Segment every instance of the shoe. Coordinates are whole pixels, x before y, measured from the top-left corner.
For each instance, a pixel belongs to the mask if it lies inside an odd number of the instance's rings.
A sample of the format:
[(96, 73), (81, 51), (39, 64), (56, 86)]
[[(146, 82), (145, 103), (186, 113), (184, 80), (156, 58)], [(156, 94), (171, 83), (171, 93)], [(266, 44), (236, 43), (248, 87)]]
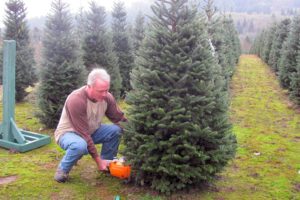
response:
[(66, 182), (68, 180), (69, 176), (70, 175), (62, 170), (63, 169), (57, 168), (54, 178), (57, 182), (62, 183)]

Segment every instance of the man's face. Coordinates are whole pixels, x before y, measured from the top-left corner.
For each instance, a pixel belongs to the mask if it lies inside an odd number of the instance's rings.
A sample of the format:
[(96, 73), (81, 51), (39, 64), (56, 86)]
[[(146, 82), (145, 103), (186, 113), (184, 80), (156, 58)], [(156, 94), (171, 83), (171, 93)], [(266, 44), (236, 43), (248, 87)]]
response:
[(101, 101), (106, 97), (110, 87), (110, 83), (108, 81), (96, 80), (94, 84), (88, 86), (89, 88), (89, 97), (93, 100), (97, 101)]

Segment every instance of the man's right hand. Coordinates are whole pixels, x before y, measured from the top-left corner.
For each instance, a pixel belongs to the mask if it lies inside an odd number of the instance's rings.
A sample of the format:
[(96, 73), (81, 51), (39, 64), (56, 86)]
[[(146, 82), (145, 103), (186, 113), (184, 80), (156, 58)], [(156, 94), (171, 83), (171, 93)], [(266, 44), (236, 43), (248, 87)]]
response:
[(95, 160), (95, 161), (97, 165), (97, 167), (99, 171), (107, 171), (108, 169), (107, 168), (109, 163), (105, 160), (104, 160), (99, 157), (98, 156)]

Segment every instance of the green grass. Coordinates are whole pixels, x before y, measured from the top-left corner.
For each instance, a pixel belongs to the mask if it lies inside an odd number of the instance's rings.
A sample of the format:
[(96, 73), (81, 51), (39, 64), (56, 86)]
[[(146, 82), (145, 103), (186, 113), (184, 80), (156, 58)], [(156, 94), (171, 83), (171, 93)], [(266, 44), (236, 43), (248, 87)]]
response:
[[(51, 144), (26, 153), (12, 153), (4, 149), (0, 149), (0, 177), (17, 176), (17, 180), (7, 184), (0, 184), (0, 199), (51, 199), (55, 200), (62, 199), (97, 199), (112, 200), (116, 195), (120, 195), (122, 199), (136, 200), (195, 199), (220, 200), (226, 199), (230, 200), (241, 199), (300, 199), (300, 176), (298, 172), (300, 168), (300, 116), (288, 100), (286, 93), (279, 86), (275, 76), (256, 56), (243, 55), (241, 59), (231, 84), (231, 105), (230, 114), (234, 132), (237, 136), (238, 142), (238, 150), (236, 156), (210, 186), (199, 189), (179, 192), (168, 197), (148, 189), (123, 184), (122, 181), (108, 175), (98, 173), (95, 165), (90, 156), (85, 156), (71, 172), (71, 181), (65, 184), (60, 184), (53, 181), (53, 176), (57, 166), (64, 153), (55, 143), (53, 139), (53, 130), (45, 129), (34, 116), (35, 106), (29, 103), (16, 104), (16, 122), (19, 128), (39, 133), (49, 134), (52, 138)], [(127, 106), (123, 101), (119, 104), (125, 111)], [(0, 110), (2, 114), (2, 105)]]

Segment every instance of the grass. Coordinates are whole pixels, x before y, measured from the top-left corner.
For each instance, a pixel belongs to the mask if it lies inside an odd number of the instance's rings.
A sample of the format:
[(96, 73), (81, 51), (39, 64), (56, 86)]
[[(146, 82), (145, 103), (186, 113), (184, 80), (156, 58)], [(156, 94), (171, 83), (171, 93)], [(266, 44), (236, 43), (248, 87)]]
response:
[[(122, 199), (136, 200), (195, 199), (219, 200), (232, 199), (300, 199), (300, 144), (300, 115), (288, 100), (286, 93), (279, 86), (275, 76), (263, 62), (255, 56), (242, 55), (231, 85), (232, 97), (230, 112), (234, 132), (237, 136), (239, 146), (236, 157), (215, 180), (211, 185), (200, 189), (179, 192), (170, 196), (161, 195), (148, 189), (125, 185), (122, 181), (108, 175), (98, 173), (95, 165), (90, 156), (85, 156), (71, 172), (71, 181), (66, 184), (59, 184), (53, 181), (53, 175), (58, 164), (64, 153), (54, 142), (41, 148), (25, 153), (13, 153), (0, 148), (0, 177), (17, 176), (16, 181), (0, 185), (0, 199), (50, 199), (54, 200), (63, 199), (94, 199), (113, 200), (115, 195), (120, 195)], [(54, 130), (45, 129), (33, 115), (35, 106), (29, 103), (22, 103), (16, 105), (16, 122), (18, 127), (35, 132), (48, 134), (52, 136)], [(126, 104), (120, 103), (121, 107), (126, 110)]]

